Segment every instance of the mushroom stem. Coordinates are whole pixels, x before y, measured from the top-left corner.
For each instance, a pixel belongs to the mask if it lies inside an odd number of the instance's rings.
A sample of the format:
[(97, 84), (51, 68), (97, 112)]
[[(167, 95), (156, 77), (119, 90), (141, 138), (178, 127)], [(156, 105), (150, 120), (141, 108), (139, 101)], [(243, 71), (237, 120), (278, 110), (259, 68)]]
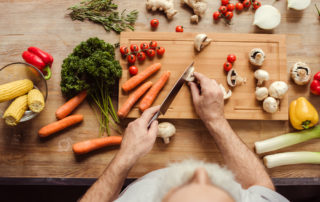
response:
[(307, 72), (306, 74), (306, 70), (302, 69), (298, 69), (297, 72), (298, 76), (302, 77), (306, 76)]

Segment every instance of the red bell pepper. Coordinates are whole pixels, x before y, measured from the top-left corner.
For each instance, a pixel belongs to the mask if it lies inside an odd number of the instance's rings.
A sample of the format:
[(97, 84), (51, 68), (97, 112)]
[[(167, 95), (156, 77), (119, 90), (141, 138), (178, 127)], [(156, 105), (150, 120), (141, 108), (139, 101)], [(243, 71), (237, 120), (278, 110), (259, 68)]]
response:
[(312, 93), (316, 95), (320, 95), (320, 72), (319, 72), (315, 74), (314, 77), (314, 78), (310, 86), (310, 89)]
[(23, 52), (22, 56), (24, 60), (28, 63), (33, 65), (39, 69), (44, 75), (45, 73), (45, 78), (46, 80), (50, 79), (52, 74), (51, 69), (51, 67), (53, 62), (53, 58), (50, 54), (45, 52), (38, 48), (34, 47), (29, 47), (28, 50)]

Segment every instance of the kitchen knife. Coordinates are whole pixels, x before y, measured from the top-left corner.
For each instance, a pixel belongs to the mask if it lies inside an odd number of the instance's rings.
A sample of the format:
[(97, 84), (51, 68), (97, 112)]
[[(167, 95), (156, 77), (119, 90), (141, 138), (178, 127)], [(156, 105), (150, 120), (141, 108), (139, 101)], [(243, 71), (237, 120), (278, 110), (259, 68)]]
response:
[(188, 77), (190, 68), (192, 68), (194, 63), (193, 61), (185, 70), (181, 76), (177, 81), (167, 96), (162, 103), (158, 112), (154, 114), (152, 118), (149, 122), (148, 124), (148, 128), (149, 128), (153, 121), (157, 119), (158, 118), (160, 114), (164, 115), (172, 102), (185, 82), (187, 77)]

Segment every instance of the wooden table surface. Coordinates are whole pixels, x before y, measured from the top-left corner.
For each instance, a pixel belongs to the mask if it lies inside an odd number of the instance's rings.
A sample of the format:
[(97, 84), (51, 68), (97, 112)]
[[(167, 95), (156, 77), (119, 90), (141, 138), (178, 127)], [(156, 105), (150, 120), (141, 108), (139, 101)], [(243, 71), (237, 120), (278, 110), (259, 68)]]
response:
[[(96, 36), (110, 43), (115, 43), (119, 41), (119, 35), (112, 32), (108, 33), (100, 26), (89, 22), (72, 21), (68, 16), (67, 8), (79, 2), (75, 0), (38, 1), (34, 0), (16, 0), (12, 1), (0, 0), (0, 66), (13, 62), (22, 61), (21, 53), (30, 46), (38, 46), (52, 54), (55, 59), (53, 67), (53, 76), (48, 82), (49, 96), (45, 110), (36, 118), (15, 128), (9, 128), (0, 120), (0, 177), (45, 178), (97, 178), (102, 172), (116, 152), (117, 148), (107, 148), (79, 157), (74, 156), (71, 149), (73, 143), (90, 138), (98, 137), (98, 125), (94, 114), (86, 102), (75, 112), (84, 114), (85, 118), (83, 123), (44, 140), (38, 138), (37, 131), (44, 125), (55, 120), (54, 112), (64, 101), (61, 95), (60, 86), (60, 72), (62, 60), (70, 53), (76, 45), (90, 37)], [(189, 19), (191, 13), (190, 9), (180, 6), (179, 1), (175, 0), (175, 7), (179, 12), (172, 21), (168, 21), (161, 13), (151, 13), (146, 11), (144, 1), (116, 0), (119, 4), (119, 10), (135, 8), (139, 11), (139, 17), (135, 27), (137, 31), (150, 31), (149, 21), (153, 18), (158, 18), (160, 22), (157, 32), (174, 32), (177, 25), (183, 25), (185, 32), (253, 33), (282, 34), (287, 34), (287, 65), (282, 68), (288, 68), (296, 62), (301, 60), (307, 62), (315, 73), (320, 70), (320, 22), (313, 5), (303, 12), (286, 9), (286, 1), (277, 1), (274, 5), (282, 12), (281, 25), (272, 31), (263, 31), (252, 25), (253, 15), (252, 10), (235, 15), (231, 25), (227, 25), (222, 21), (216, 24), (212, 19), (212, 13), (218, 9), (220, 1), (209, 1), (208, 8), (205, 16), (198, 25), (190, 24)], [(200, 159), (212, 162), (222, 162), (221, 156), (212, 138), (199, 120), (172, 120), (177, 128), (177, 133), (171, 144), (165, 145), (158, 139), (152, 151), (140, 160), (130, 173), (128, 177), (139, 177), (152, 170), (164, 167), (168, 162), (190, 158)], [(291, 131), (288, 121), (237, 121), (229, 121), (235, 131), (252, 150), (254, 142)], [(272, 177), (284, 179), (293, 178), (304, 179), (309, 178), (311, 183), (320, 184), (320, 165), (296, 165), (294, 166), (285, 166), (268, 170)], [(308, 86), (299, 87), (290, 82), (289, 101), (301, 96), (306, 96), (316, 107), (319, 112), (320, 98), (309, 94)], [(301, 150), (320, 151), (320, 140), (315, 140), (290, 147), (280, 151), (297, 151)], [(274, 0), (265, 0), (263, 4), (272, 3)], [(186, 141), (187, 136), (193, 141)], [(320, 0), (314, 1), (320, 5)], [(118, 97), (114, 97), (115, 102)]]

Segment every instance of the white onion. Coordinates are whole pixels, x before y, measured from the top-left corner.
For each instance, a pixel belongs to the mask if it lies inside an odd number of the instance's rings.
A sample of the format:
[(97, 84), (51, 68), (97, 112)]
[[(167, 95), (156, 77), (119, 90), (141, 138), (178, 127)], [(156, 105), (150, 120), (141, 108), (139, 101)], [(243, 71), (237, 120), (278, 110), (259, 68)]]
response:
[(288, 8), (291, 8), (297, 10), (303, 10), (305, 9), (310, 5), (311, 1), (312, 0), (287, 0), (288, 4)]
[(262, 6), (256, 10), (254, 17), (254, 21), (253, 24), (256, 25), (262, 29), (267, 29), (265, 30), (273, 29), (279, 25), (281, 20), (281, 15), (279, 11), (274, 7), (270, 5), (264, 5)]

